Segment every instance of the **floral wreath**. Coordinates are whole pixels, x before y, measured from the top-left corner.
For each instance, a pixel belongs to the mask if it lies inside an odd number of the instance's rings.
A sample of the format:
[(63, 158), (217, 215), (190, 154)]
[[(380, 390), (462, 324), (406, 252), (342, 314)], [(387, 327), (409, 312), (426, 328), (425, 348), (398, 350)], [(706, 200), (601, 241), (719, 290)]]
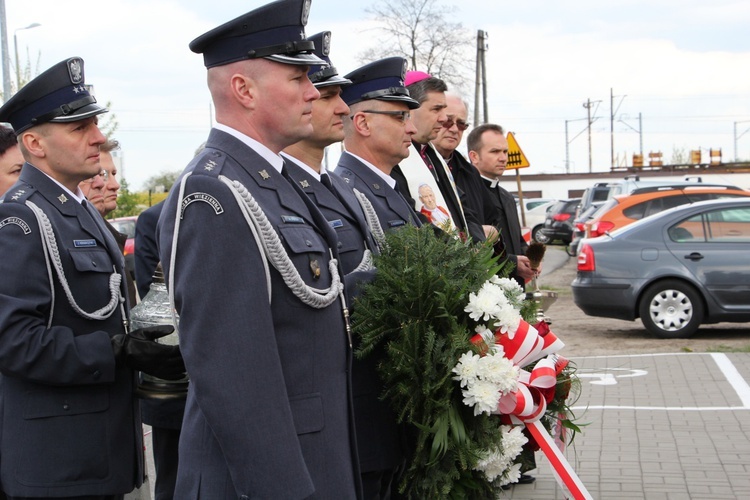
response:
[(555, 354), (564, 344), (541, 322), (536, 329), (527, 322), (536, 316), (536, 304), (526, 300), (522, 287), (506, 277), (511, 265), (498, 263), (490, 244), (474, 245), (440, 235), (428, 226), (421, 228), (407, 227), (388, 233), (381, 255), (375, 256), (376, 278), (363, 287), (353, 306), (353, 330), (359, 342), (357, 357), (376, 356), (377, 370), (383, 384), (382, 399), (390, 404), (408, 439), (406, 462), (397, 487), (406, 498), (462, 498), (500, 494), (504, 485), (518, 481), (521, 464), (516, 460), (527, 440), (524, 424), (533, 421), (555, 432), (561, 444), (578, 432), (568, 405), (569, 394), (577, 395), (580, 387), (573, 365)]

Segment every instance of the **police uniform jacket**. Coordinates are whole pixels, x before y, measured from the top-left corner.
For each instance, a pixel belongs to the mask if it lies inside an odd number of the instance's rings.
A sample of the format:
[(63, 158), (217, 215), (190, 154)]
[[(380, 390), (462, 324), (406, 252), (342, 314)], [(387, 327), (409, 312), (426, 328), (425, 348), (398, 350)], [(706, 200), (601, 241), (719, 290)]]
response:
[[(53, 232), (66, 283), (75, 302), (85, 312), (94, 312), (107, 305), (111, 297), (109, 281), (113, 271), (121, 275), (124, 284), (123, 257), (99, 215), (92, 207), (85, 208), (43, 173), (26, 163), (19, 179), (0, 205), (0, 395), (3, 410), (0, 419), (0, 472), (3, 490), (11, 496), (34, 497), (109, 495), (127, 493), (140, 484), (142, 475), (142, 431), (137, 401), (133, 398), (135, 375), (130, 369), (116, 366), (110, 339), (111, 335), (124, 333), (123, 308), (118, 305), (107, 319), (86, 319), (74, 309), (53, 266), (49, 274), (37, 220), (25, 201), (31, 202), (45, 213)], [(125, 298), (125, 285), (121, 284), (119, 293)]]
[[(401, 441), (395, 413), (380, 399), (383, 389), (376, 367), (378, 355), (371, 355), (363, 359), (354, 359), (352, 374), (356, 430), (360, 469), (365, 472), (395, 469), (403, 460)], [(290, 176), (295, 179), (307, 194), (313, 199), (339, 235), (339, 246), (342, 264), (347, 275), (359, 264), (364, 248), (363, 241), (367, 240), (369, 249), (377, 249), (364, 219), (361, 207), (348, 183), (335, 173), (328, 173), (331, 182), (338, 195), (338, 199), (321, 183), (292, 161), (286, 161)], [(347, 280), (347, 288), (352, 289), (358, 287), (354, 280)], [(347, 295), (351, 298), (358, 292), (350, 290)], [(350, 308), (356, 308), (356, 302), (350, 299)], [(348, 260), (345, 253), (353, 254)], [(346, 226), (342, 225), (343, 221), (348, 221)], [(351, 226), (347, 230), (342, 232), (347, 226)]]
[[(493, 182), (483, 177), (482, 180), (491, 197), (492, 201), (496, 208), (496, 220), (492, 223), (498, 230), (502, 239), (508, 259), (517, 264), (517, 255), (524, 255), (528, 246), (523, 238), (520, 224), (517, 213), (516, 203), (511, 193), (498, 185), (492, 186)], [(524, 280), (518, 276), (514, 269), (510, 276), (516, 280), (522, 288), (525, 286)]]
[(284, 161), (289, 175), (312, 201), (325, 217), (331, 227), (335, 230), (338, 241), (337, 247), (340, 261), (345, 275), (350, 273), (361, 263), (365, 249), (375, 250), (376, 246), (371, 236), (359, 203), (351, 190), (342, 179), (332, 173), (326, 173), (336, 194), (298, 164), (296, 159), (291, 158)]
[(295, 186), (249, 146), (227, 132), (215, 129), (210, 134), (204, 151), (187, 166), (183, 196), (180, 183), (172, 188), (159, 221), (158, 236), (161, 260), (168, 278), (174, 272), (172, 291), (179, 316), (180, 346), (191, 379), (180, 442), (179, 467), (175, 499), (354, 498), (359, 490), (349, 379), (351, 350), (345, 329), (340, 299), (318, 310), (299, 301), (274, 267), (270, 267), (270, 298), (261, 252), (233, 193), (220, 178), (235, 180), (245, 187), (260, 206), (303, 282), (321, 290), (331, 285), (329, 246), (336, 248), (336, 237), (323, 217)]
[(358, 159), (347, 152), (342, 152), (335, 173), (343, 178), (350, 188), (355, 189), (363, 194), (371, 203), (378, 217), (381, 226), (384, 231), (403, 226), (410, 223), (419, 226), (421, 225), (413, 209), (401, 194), (387, 184), (385, 180), (380, 177)]

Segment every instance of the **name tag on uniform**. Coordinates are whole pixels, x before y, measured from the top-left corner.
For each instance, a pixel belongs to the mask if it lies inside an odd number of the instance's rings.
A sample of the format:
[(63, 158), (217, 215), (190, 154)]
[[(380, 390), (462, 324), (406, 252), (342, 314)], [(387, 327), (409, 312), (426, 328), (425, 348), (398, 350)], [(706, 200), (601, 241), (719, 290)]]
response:
[(293, 224), (305, 224), (305, 222), (303, 218), (298, 216), (282, 215), (282, 220), (284, 223)]
[(74, 240), (74, 247), (78, 248), (95, 247), (97, 246), (97, 242), (93, 239), (89, 239), (85, 240)]
[(404, 225), (407, 223), (403, 220), (391, 220), (393, 221), (388, 221), (388, 226), (392, 228), (395, 227), (399, 227)]
[(343, 222), (339, 219), (335, 219), (337, 220), (333, 220), (329, 221), (329, 225), (333, 228), (335, 229), (336, 228), (343, 227)]

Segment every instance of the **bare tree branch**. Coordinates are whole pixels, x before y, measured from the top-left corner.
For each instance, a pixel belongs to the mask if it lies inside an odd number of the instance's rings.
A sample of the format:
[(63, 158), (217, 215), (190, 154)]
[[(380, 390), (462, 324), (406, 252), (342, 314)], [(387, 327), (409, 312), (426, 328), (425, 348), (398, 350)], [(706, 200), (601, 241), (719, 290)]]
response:
[(383, 57), (400, 56), (407, 59), (410, 69), (425, 71), (444, 80), (455, 91), (464, 92), (471, 87), (472, 60), (473, 37), (461, 23), (449, 21), (456, 10), (454, 6), (441, 5), (440, 0), (381, 0), (366, 10), (378, 24), (377, 44), (359, 53), (360, 62), (364, 64)]

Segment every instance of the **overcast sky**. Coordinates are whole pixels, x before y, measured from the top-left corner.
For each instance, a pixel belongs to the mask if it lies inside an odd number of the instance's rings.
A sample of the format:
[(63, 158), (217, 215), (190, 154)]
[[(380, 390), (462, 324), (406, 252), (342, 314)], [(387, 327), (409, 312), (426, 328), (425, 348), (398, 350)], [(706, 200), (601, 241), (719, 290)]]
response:
[[(524, 172), (564, 173), (568, 145), (571, 172), (588, 172), (588, 148), (584, 102), (590, 99), (596, 120), (592, 128), (594, 171), (605, 171), (610, 167), (610, 87), (615, 91), (615, 153), (623, 161), (639, 150), (638, 113), (642, 113), (643, 152), (661, 150), (667, 162), (676, 150), (704, 149), (704, 160), (710, 148), (722, 148), (725, 162), (734, 158), (736, 122), (738, 157), (750, 158), (750, 1), (733, 0), (696, 1), (692, 0), (585, 0), (551, 1), (455, 0), (456, 14), (474, 40), (478, 29), (488, 32), (489, 50), (486, 54), (490, 120), (514, 132), (532, 167)], [(17, 36), (22, 67), (31, 55), (32, 67), (41, 71), (70, 56), (83, 56), (87, 83), (93, 84), (99, 102), (109, 101), (120, 125), (116, 137), (122, 143), (125, 175), (134, 189), (153, 174), (182, 169), (207, 135), (211, 124), (210, 96), (206, 88), (202, 57), (188, 50), (188, 43), (200, 34), (264, 3), (256, 0), (112, 0), (78, 3), (55, 0), (5, 0), (10, 50), (13, 61), (13, 33)], [(307, 34), (330, 29), (333, 33), (331, 58), (342, 74), (358, 67), (357, 54), (378, 42), (365, 9), (366, 1), (313, 0)], [(41, 23), (39, 28), (15, 31), (32, 23)], [(564, 135), (568, 120), (569, 140)]]

